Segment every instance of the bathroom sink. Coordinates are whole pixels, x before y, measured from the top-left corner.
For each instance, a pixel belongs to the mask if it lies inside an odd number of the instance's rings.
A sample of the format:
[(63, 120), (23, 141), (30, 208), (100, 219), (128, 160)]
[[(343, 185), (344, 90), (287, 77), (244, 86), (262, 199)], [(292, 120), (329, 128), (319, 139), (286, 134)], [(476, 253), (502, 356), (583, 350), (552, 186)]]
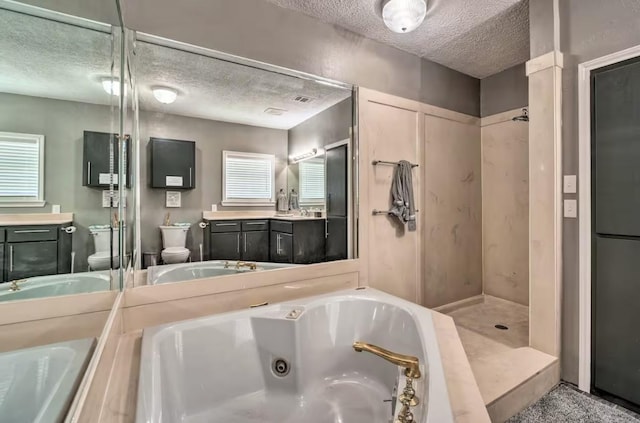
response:
[(63, 421), (89, 360), (95, 344), (95, 339), (89, 338), (0, 353), (0, 422), (58, 423)]

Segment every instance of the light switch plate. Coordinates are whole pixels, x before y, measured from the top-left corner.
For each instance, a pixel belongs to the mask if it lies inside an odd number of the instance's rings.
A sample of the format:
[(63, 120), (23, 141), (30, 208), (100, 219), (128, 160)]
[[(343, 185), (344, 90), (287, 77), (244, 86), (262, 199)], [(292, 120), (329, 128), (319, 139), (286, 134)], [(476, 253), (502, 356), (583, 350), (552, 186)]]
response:
[(61, 213), (61, 206), (56, 204), (52, 205), (52, 212), (53, 214), (57, 214)]
[(577, 218), (577, 200), (573, 199), (565, 199), (564, 202), (564, 217), (567, 218)]
[(211, 206), (211, 210), (212, 212), (216, 212), (217, 210), (217, 206), (216, 204), (212, 204)]
[(567, 194), (573, 194), (577, 193), (577, 179), (576, 175), (564, 175), (564, 177), (563, 192)]

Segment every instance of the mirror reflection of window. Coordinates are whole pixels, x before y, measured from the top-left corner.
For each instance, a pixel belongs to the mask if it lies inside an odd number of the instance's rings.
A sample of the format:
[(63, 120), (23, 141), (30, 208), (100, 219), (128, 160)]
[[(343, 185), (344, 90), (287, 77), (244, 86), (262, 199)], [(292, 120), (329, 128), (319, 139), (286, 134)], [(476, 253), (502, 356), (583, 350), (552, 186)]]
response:
[(0, 202), (4, 206), (31, 206), (44, 205), (44, 191), (43, 187), (44, 177), (44, 135), (37, 135), (16, 133), (0, 132)]
[(324, 158), (313, 158), (299, 163), (299, 201), (301, 206), (320, 206), (324, 204), (325, 200), (325, 165)]
[(222, 205), (274, 205), (275, 156), (268, 154), (246, 153), (241, 152), (223, 151), (223, 172), (224, 178), (223, 187), (224, 197)]

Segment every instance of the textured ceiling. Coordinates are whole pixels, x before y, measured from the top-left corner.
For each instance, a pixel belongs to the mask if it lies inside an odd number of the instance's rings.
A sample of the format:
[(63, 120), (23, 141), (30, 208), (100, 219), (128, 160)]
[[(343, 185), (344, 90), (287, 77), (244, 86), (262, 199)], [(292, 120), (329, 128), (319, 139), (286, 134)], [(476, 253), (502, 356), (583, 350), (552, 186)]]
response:
[(370, 38), (425, 58), (477, 78), (483, 78), (525, 61), (529, 58), (529, 33), (528, 0), (428, 0), (427, 16), (421, 27), (409, 34), (396, 34), (386, 28), (381, 17), (381, 0), (326, 0), (320, 1), (298, 0), (265, 0), (271, 3), (307, 14), (328, 23), (334, 24)]
[[(311, 81), (271, 72), (196, 54), (144, 42), (138, 42), (136, 49), (136, 72), (138, 80), (140, 105), (141, 109), (194, 117), (280, 129), (290, 129), (351, 95), (350, 91), (337, 88)], [(155, 100), (152, 93), (153, 86), (166, 86), (176, 89), (179, 93), (175, 102), (169, 105), (164, 105)], [(287, 111), (279, 116), (275, 116), (264, 112), (268, 107)], [(311, 101), (304, 103), (293, 101), (298, 96), (309, 97)]]
[(0, 76), (0, 92), (69, 100), (98, 104), (109, 104), (111, 96), (104, 91), (101, 85), (101, 79), (111, 75), (111, 38), (110, 34), (6, 10), (0, 9)]

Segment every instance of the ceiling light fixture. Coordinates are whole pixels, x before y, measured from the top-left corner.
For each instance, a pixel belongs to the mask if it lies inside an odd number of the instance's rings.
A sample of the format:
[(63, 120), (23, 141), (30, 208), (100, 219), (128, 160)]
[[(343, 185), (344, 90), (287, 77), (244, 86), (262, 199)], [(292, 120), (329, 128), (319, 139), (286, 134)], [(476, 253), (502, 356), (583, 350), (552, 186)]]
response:
[(425, 18), (427, 9), (426, 0), (387, 0), (383, 7), (382, 14), (385, 25), (394, 32), (399, 33), (407, 33), (416, 29), (421, 25)]
[(101, 79), (102, 86), (106, 93), (107, 93), (111, 95), (119, 96), (120, 94), (120, 84), (119, 79), (115, 78), (106, 77)]
[(165, 87), (156, 87), (152, 88), (153, 94), (157, 101), (164, 104), (171, 104), (176, 100), (177, 96), (177, 91), (171, 88)]

